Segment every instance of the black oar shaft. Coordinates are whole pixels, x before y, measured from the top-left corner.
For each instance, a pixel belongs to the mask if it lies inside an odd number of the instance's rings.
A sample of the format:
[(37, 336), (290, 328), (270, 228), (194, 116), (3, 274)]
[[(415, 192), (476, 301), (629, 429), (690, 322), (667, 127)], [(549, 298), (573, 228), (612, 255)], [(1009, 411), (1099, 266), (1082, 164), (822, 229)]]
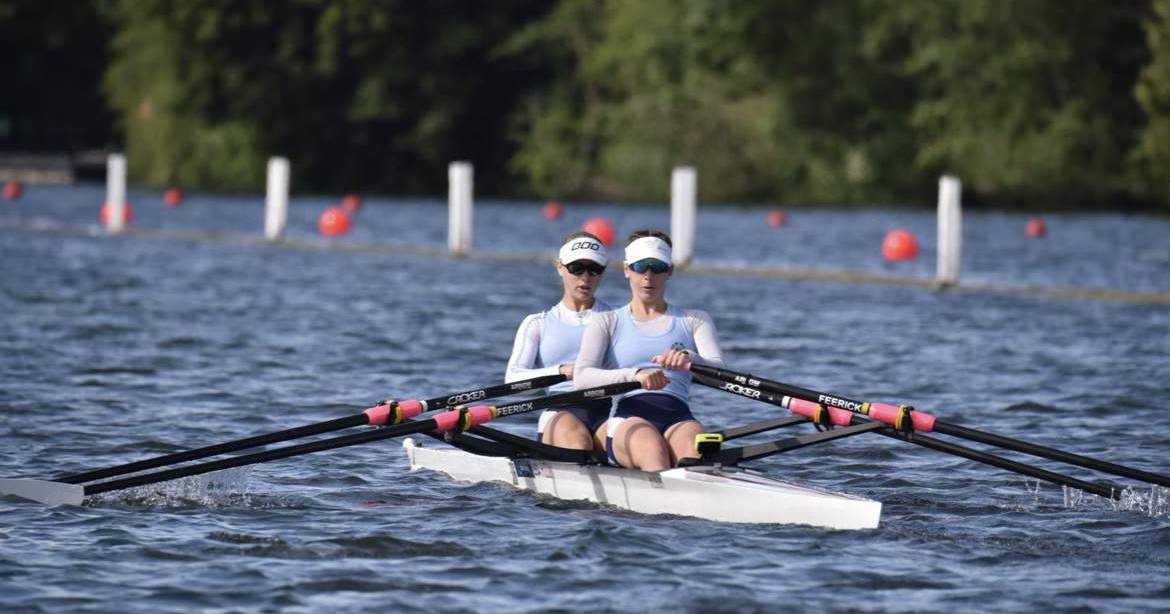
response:
[[(250, 437), (133, 462), (121, 465), (58, 477), (57, 481), (78, 484), (219, 455), (261, 446), (369, 424), (369, 415), (361, 413), (345, 417), (288, 429), (272, 433)], [(556, 374), (445, 395), (425, 401), (425, 409), (432, 410), (543, 388), (565, 381), (567, 376)]]
[(440, 396), (424, 401), (426, 410), (434, 410), (477, 402), (483, 400), (545, 388), (568, 380), (563, 374), (555, 374), (514, 382)]
[(85, 496), (130, 488), (242, 466), (261, 463), (290, 457), (365, 443), (387, 438), (434, 430), (436, 424), (433, 418), (360, 433), (338, 437), (251, 454), (228, 458), (115, 480), (85, 485)]
[[(1163, 475), (1059, 450), (962, 426), (936, 419), (933, 424), (933, 431), (1035, 456), (1163, 486), (1170, 486), (1170, 476)], [(690, 368), (696, 374), (709, 376), (724, 381), (750, 386), (757, 389), (856, 412), (865, 402), (808, 389), (748, 374), (696, 364)]]
[(725, 441), (748, 436), (764, 432), (788, 427), (800, 424), (806, 424), (810, 422), (807, 418), (800, 416), (787, 417), (761, 421), (738, 427), (734, 427), (716, 432), (721, 435)]
[(1063, 451), (1003, 436), (976, 430), (942, 421), (936, 420), (933, 431), (944, 434), (1045, 458), (1151, 483), (1170, 487), (1170, 477), (1097, 459)]
[(56, 481), (77, 484), (194, 460), (260, 446), (368, 424), (368, 417), (364, 413), (266, 434), (142, 460), (112, 467), (59, 477)]
[[(1092, 483), (1030, 465), (1024, 464), (987, 453), (942, 441), (917, 433), (909, 434), (900, 432), (870, 418), (854, 413), (851, 419), (856, 424), (876, 424), (884, 426), (875, 431), (881, 434), (940, 451), (947, 452), (955, 455), (1058, 484), (1077, 488), (1093, 494), (1116, 499), (1120, 496), (1121, 489), (1118, 485)], [(711, 373), (697, 375), (693, 380), (704, 385), (777, 406), (787, 408), (783, 396), (794, 397), (788, 394), (778, 395), (767, 390), (765, 386), (753, 387), (762, 382), (757, 378), (751, 377), (752, 386), (742, 382), (742, 376), (723, 378)], [(722, 381), (734, 382), (739, 385), (733, 388), (721, 387), (717, 382)]]
[[(768, 442), (723, 450), (718, 455), (719, 461), (728, 464), (750, 461), (772, 455), (786, 452), (813, 445), (886, 428), (882, 423), (870, 422), (846, 427), (806, 434)], [(802, 421), (807, 422), (807, 418)]]
[[(85, 496), (151, 484), (210, 472), (360, 444), (437, 429), (439, 424), (435, 418), (431, 418), (328, 439), (245, 455), (212, 461), (115, 480), (85, 485)], [(560, 406), (577, 404), (589, 400), (607, 397), (631, 391), (641, 386), (636, 382), (630, 382), (579, 390), (496, 407), (495, 411), (496, 417), (501, 417)]]
[(1119, 485), (1108, 483), (1093, 483), (1001, 457), (916, 433), (908, 435), (887, 427), (879, 432), (884, 435), (900, 439), (914, 444), (993, 466), (1061, 485), (1067, 486), (1106, 498), (1119, 499), (1123, 490)]

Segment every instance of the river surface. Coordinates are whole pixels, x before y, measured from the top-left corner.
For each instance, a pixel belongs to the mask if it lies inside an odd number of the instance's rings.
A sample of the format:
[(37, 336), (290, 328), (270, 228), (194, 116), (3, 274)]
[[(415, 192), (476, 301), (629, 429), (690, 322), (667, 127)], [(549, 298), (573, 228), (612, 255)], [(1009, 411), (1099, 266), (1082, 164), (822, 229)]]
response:
[[(786, 611), (1093, 610), (1143, 612), (1170, 607), (1170, 524), (1167, 491), (1046, 461), (1028, 461), (1078, 477), (1110, 479), (1135, 488), (1121, 505), (883, 437), (865, 435), (754, 462), (766, 472), (883, 501), (881, 528), (864, 531), (724, 524), (677, 516), (651, 516), (534, 496), (493, 484), (461, 484), (425, 471), (411, 473), (396, 439), (90, 498), (84, 506), (48, 506), (0, 497), (0, 609), (10, 612), (373, 611)], [(327, 198), (294, 198), (287, 233), (297, 246), (215, 240), (215, 236), (260, 235), (263, 224), (261, 196), (190, 195), (181, 208), (166, 209), (157, 192), (131, 190), (136, 229), (207, 231), (206, 239), (147, 233), (110, 238), (96, 228), (100, 186), (26, 187), (24, 199), (0, 204), (0, 476), (46, 478), (352, 414), (384, 398), (424, 398), (500, 382), (518, 321), (558, 300), (557, 280), (547, 262), (449, 258), (374, 251), (306, 248)], [(667, 298), (680, 305), (706, 309), (714, 318), (729, 367), (845, 396), (911, 404), (953, 422), (1162, 473), (1170, 456), (1170, 309), (1165, 304), (1057, 299), (1019, 294), (682, 273), (674, 276)], [(1167, 293), (1170, 289), (1170, 227), (1165, 218), (1096, 214), (1047, 214), (1048, 238), (1027, 239), (1022, 214), (968, 212), (964, 219), (964, 281)], [(934, 267), (934, 213), (891, 209), (791, 210), (785, 228), (769, 229), (759, 208), (701, 208), (696, 260), (930, 277)], [(553, 254), (562, 236), (595, 214), (611, 218), (621, 235), (638, 226), (669, 227), (667, 208), (570, 204), (563, 220), (545, 221), (536, 202), (485, 202), (476, 209), (476, 250)], [(446, 204), (435, 200), (370, 199), (342, 245), (443, 246)], [(708, 426), (726, 427), (777, 414), (775, 408), (696, 387), (691, 405)], [(880, 260), (880, 239), (894, 227), (917, 232), (923, 248), (918, 260), (891, 265)], [(603, 282), (600, 296), (624, 304), (629, 292), (615, 268)], [(516, 432), (530, 432), (534, 419), (513, 416), (498, 423)]]

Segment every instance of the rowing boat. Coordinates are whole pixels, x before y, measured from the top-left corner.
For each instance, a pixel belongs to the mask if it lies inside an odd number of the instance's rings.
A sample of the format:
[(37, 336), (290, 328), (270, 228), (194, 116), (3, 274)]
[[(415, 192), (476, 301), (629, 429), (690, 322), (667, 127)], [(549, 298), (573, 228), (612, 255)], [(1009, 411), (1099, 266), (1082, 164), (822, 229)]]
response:
[[(1127, 492), (1122, 485), (1100, 480), (1092, 482), (922, 434), (940, 433), (1170, 488), (1170, 477), (954, 424), (907, 406), (859, 401), (720, 368), (690, 364), (693, 382), (790, 410), (794, 416), (773, 417), (695, 437), (696, 457), (683, 466), (657, 472), (644, 472), (601, 465), (594, 452), (559, 448), (482, 425), (497, 418), (568, 406), (627, 393), (641, 386), (638, 382), (624, 382), (534, 398), (501, 405), (456, 405), (540, 389), (565, 380), (565, 375), (545, 376), (426, 399), (388, 400), (357, 414), (98, 469), (61, 475), (56, 479), (0, 478), (0, 497), (10, 495), (50, 505), (78, 505), (87, 497), (181, 478), (398, 437), (426, 434), (458, 447), (427, 448), (410, 438), (405, 444), (412, 469), (426, 468), (472, 482), (499, 482), (560, 499), (590, 501), (646, 514), (673, 514), (726, 522), (796, 524), (837, 529), (873, 529), (880, 523), (881, 502), (773, 478), (740, 465), (771, 456), (871, 432), (1117, 501)], [(817, 431), (728, 448), (724, 442), (812, 423)], [(374, 429), (233, 456), (226, 454), (363, 425)], [(454, 407), (422, 418), (422, 412)], [(214, 455), (222, 458), (191, 463)]]
[(879, 525), (881, 502), (798, 483), (777, 479), (743, 467), (705, 465), (675, 468), (659, 472), (648, 472), (605, 466), (532, 459), (481, 456), (450, 447), (426, 447), (412, 437), (403, 442), (412, 470), (427, 469), (443, 473), (457, 480), (472, 482), (497, 482), (565, 500), (582, 500), (609, 505), (645, 514), (670, 514), (695, 517), (724, 522), (747, 523), (796, 524), (836, 529), (873, 529)]

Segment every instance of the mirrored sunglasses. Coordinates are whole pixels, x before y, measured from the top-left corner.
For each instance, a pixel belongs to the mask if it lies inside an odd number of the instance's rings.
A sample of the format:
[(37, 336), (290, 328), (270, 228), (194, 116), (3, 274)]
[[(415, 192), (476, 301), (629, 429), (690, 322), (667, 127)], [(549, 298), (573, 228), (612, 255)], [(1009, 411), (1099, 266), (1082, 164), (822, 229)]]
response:
[(564, 265), (567, 271), (572, 275), (576, 276), (586, 272), (590, 277), (595, 277), (604, 273), (606, 267), (591, 261), (576, 261)]
[(656, 274), (664, 273), (670, 270), (670, 265), (657, 259), (651, 258), (647, 258), (628, 264), (629, 268), (636, 273), (640, 274), (649, 271)]

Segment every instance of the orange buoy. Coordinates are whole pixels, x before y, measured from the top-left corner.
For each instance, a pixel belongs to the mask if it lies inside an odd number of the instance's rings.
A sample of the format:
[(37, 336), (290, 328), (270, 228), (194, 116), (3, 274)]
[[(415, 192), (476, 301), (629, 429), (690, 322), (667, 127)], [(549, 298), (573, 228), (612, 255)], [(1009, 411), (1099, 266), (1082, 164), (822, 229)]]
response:
[(354, 194), (347, 194), (340, 200), (340, 208), (349, 214), (354, 214), (358, 212), (363, 205), (362, 199), (358, 196)]
[(1042, 219), (1034, 217), (1034, 218), (1029, 219), (1025, 226), (1025, 233), (1027, 237), (1034, 238), (1041, 238), (1045, 236), (1047, 231), (1045, 222)]
[(163, 197), (163, 201), (166, 206), (173, 208), (178, 207), (183, 203), (184, 196), (181, 190), (177, 187), (172, 186), (165, 190)]
[(350, 229), (351, 225), (350, 216), (345, 210), (340, 207), (329, 207), (320, 216), (318, 222), (318, 226), (321, 233), (328, 237), (340, 236), (346, 234)]
[(582, 230), (590, 233), (596, 236), (605, 246), (609, 247), (614, 244), (615, 236), (615, 231), (611, 223), (605, 218), (598, 217), (587, 220), (582, 226)]
[(5, 183), (3, 190), (3, 195), (6, 200), (18, 200), (22, 195), (23, 190), (22, 185), (19, 181), (12, 180)]
[(553, 221), (560, 219), (565, 211), (563, 207), (558, 201), (548, 201), (543, 207), (542, 212), (543, 216), (546, 220)]
[[(132, 223), (134, 216), (133, 209), (130, 202), (124, 202), (122, 221), (123, 226), (128, 226)], [(101, 208), (99, 216), (100, 221), (103, 226), (108, 226), (111, 218), (110, 208), (109, 204), (104, 202)]]
[(773, 228), (778, 228), (782, 227), (786, 224), (787, 218), (786, 214), (783, 210), (775, 209), (768, 213), (767, 220), (768, 225)]
[(888, 233), (885, 237), (882, 244), (882, 253), (884, 258), (889, 261), (911, 260), (917, 257), (919, 249), (915, 235), (908, 231), (900, 229), (896, 229)]

